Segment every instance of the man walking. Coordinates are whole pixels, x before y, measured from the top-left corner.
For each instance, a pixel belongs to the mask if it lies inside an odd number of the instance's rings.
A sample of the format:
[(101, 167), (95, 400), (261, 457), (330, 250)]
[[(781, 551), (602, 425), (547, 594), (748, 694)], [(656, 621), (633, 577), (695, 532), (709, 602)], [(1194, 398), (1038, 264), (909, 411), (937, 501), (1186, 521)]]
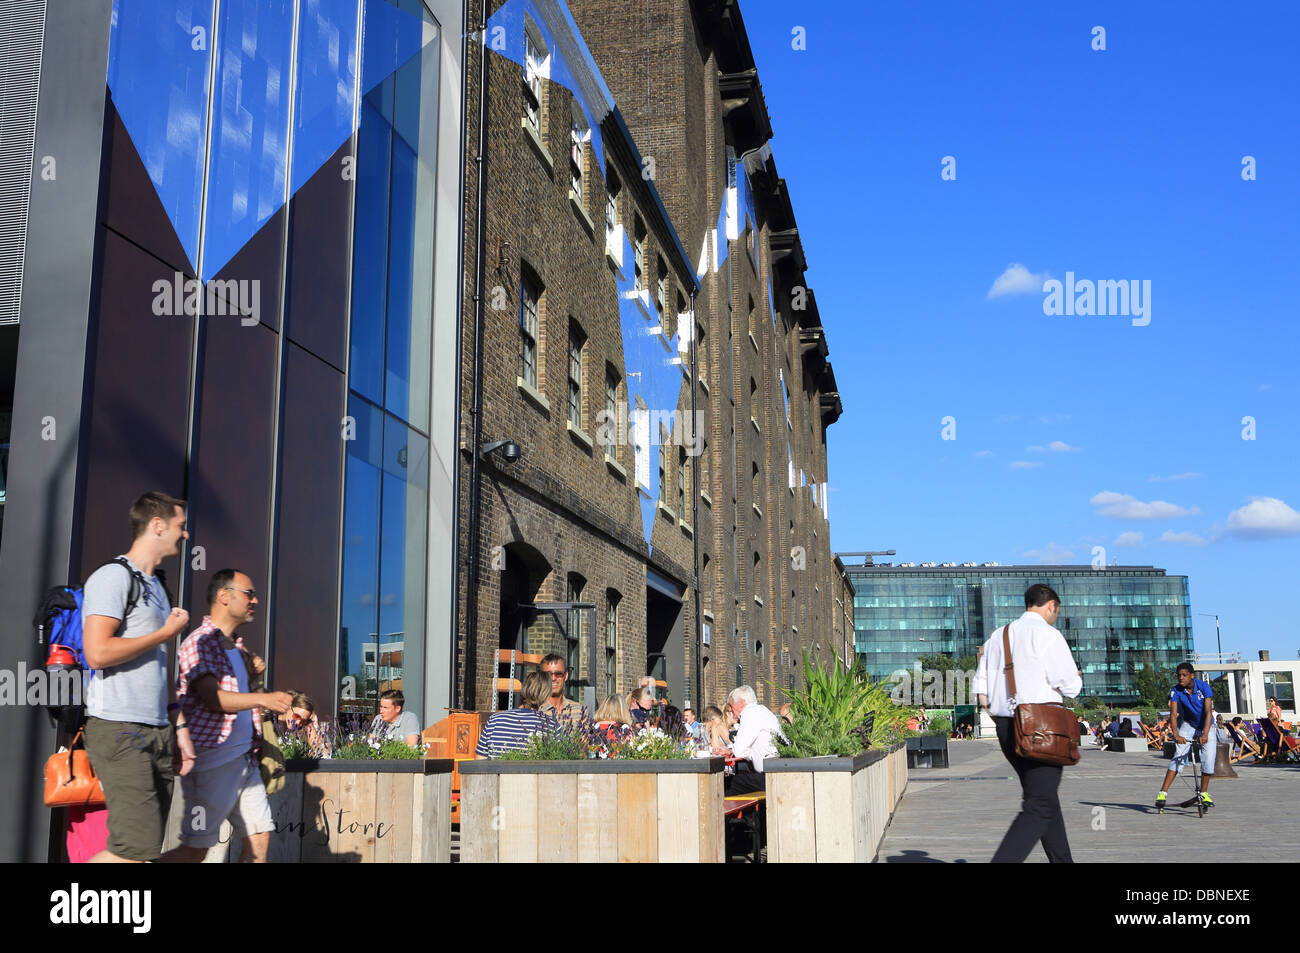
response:
[(207, 590), (209, 613), (179, 648), (179, 697), (183, 719), (195, 746), (196, 759), (193, 769), (180, 778), (184, 809), (180, 837), (182, 846), (166, 856), (171, 861), (199, 862), (218, 841), (222, 821), (231, 820), (234, 835), (243, 842), (239, 862), (265, 863), (273, 820), (256, 753), (262, 737), (261, 707), (281, 714), (291, 708), (292, 696), (284, 692), (257, 693), (249, 691), (250, 677), (241, 639), (233, 639), (237, 626), (253, 621), (259, 598), (248, 576), (232, 569), (222, 569), (213, 575)]
[[(108, 813), (108, 845), (91, 862), (149, 862), (159, 858), (170, 806), (173, 777), (173, 706), (169, 707), (169, 670), (166, 645), (184, 630), (189, 618), (185, 609), (171, 607), (166, 591), (154, 574), (163, 558), (179, 554), (182, 539), (186, 539), (184, 501), (153, 490), (136, 500), (129, 512), (133, 543), (125, 555), (95, 571), (85, 583), (82, 613), (84, 650), (87, 665), (98, 672), (87, 690), (86, 750), (103, 789)], [(176, 744), (192, 763), (193, 748), (184, 729), (176, 729)]]
[(1062, 702), (1062, 696), (1076, 697), (1082, 686), (1081, 674), (1062, 635), (1054, 626), (1060, 614), (1060, 598), (1054, 590), (1045, 584), (1034, 584), (1025, 593), (1026, 612), (1010, 626), (1011, 660), (1014, 666), (1017, 695), (1014, 700), (1008, 697), (1002, 627), (998, 627), (984, 645), (972, 688), (994, 720), (1001, 749), (1020, 780), (1022, 788), (1022, 806), (991, 862), (1023, 862), (1040, 840), (1051, 863), (1072, 863), (1058, 796), (1063, 767), (1020, 757), (1015, 750), (1014, 703)]
[(1176, 727), (1176, 750), (1156, 801), (1157, 810), (1164, 808), (1167, 798), (1167, 793), (1176, 776), (1184, 770), (1189, 759), (1192, 743), (1197, 743), (1200, 758), (1201, 774), (1198, 796), (1204, 809), (1213, 806), (1213, 801), (1207, 790), (1214, 770), (1217, 747), (1217, 736), (1214, 731), (1213, 692), (1209, 684), (1197, 678), (1192, 663), (1184, 662), (1177, 665), (1177, 684), (1170, 690), (1170, 724)]

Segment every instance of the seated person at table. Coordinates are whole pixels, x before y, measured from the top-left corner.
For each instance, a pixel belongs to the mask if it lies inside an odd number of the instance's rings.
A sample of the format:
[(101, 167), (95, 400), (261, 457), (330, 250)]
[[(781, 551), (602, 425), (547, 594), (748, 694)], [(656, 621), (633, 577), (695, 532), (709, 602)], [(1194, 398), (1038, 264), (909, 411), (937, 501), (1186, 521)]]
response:
[(773, 737), (784, 738), (779, 720), (768, 708), (757, 703), (756, 693), (750, 685), (742, 685), (728, 694), (728, 706), (738, 719), (738, 731), (729, 749), (715, 749), (714, 754), (730, 754), (739, 762), (748, 759), (750, 770), (746, 770), (738, 763), (736, 774), (726, 779), (724, 787), (726, 795), (765, 791), (765, 781), (763, 770), (764, 760), (778, 756)]
[(1123, 738), (1132, 738), (1136, 736), (1131, 719), (1122, 718), (1119, 723), (1119, 727), (1116, 733), (1116, 737)]
[(634, 727), (640, 727), (651, 719), (653, 714), (654, 702), (653, 693), (649, 687), (644, 685), (629, 693), (627, 700), (629, 710)]
[(330, 752), (330, 745), (316, 715), (313, 700), (305, 693), (291, 692), (292, 705), (289, 711), (276, 716), (280, 722), (277, 728), (281, 737), (290, 732), (299, 732), (311, 747), (314, 756), (328, 756)]
[(520, 708), (492, 714), (481, 730), (476, 750), (476, 759), (493, 759), (508, 751), (523, 750), (530, 734), (554, 727), (556, 723), (554, 719), (540, 713), (538, 709), (550, 695), (550, 677), (540, 672), (530, 672), (524, 679)]
[(378, 741), (401, 739), (414, 748), (419, 744), (421, 729), (418, 717), (415, 713), (404, 710), (404, 696), (401, 691), (390, 689), (380, 693), (379, 710), (370, 727), (371, 737)]
[(706, 737), (710, 748), (726, 748), (730, 743), (727, 721), (724, 716), (722, 710), (715, 706), (710, 705), (705, 708), (703, 715), (703, 720)]
[(697, 720), (692, 706), (688, 702), (682, 712), (684, 731), (687, 739), (696, 744), (702, 744), (709, 739), (704, 725)]
[(582, 705), (565, 697), (564, 693), (568, 675), (567, 661), (561, 656), (553, 653), (545, 656), (540, 663), (541, 672), (548, 677), (550, 688), (547, 700), (540, 706), (539, 711), (558, 720), (566, 720), (575, 724), (582, 718), (584, 711)]
[(595, 717), (596, 727), (607, 741), (615, 742), (631, 734), (631, 716), (628, 709), (625, 697), (619, 693), (608, 697), (598, 706)]

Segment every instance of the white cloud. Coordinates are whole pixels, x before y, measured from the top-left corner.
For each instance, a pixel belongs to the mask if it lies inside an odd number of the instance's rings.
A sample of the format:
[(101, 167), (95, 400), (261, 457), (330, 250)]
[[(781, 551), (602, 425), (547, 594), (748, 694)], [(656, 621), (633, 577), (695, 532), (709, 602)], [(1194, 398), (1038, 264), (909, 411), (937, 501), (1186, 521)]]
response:
[(1144, 539), (1144, 534), (1140, 531), (1126, 531), (1118, 536), (1114, 541), (1112, 545), (1119, 547), (1135, 546), (1141, 544)]
[(992, 451), (986, 450), (977, 451), (974, 455), (977, 457), (982, 457), (995, 455)]
[(1013, 263), (995, 280), (988, 293), (987, 298), (991, 299), (1007, 295), (1040, 293), (1044, 282), (1048, 276), (1044, 274), (1032, 274), (1023, 264)]
[(1033, 445), (1026, 448), (1027, 452), (1039, 453), (1052, 452), (1078, 452), (1080, 448), (1071, 446), (1063, 441), (1057, 440), (1052, 442), (1045, 447), (1040, 445)]
[(1010, 466), (1011, 469), (1023, 469), (1040, 467), (1043, 465), (1041, 461), (1024, 461), (1019, 460), (1011, 462)]
[(1227, 519), (1227, 531), (1235, 535), (1250, 537), (1276, 537), (1300, 535), (1300, 514), (1280, 499), (1268, 497), (1252, 497), (1247, 505), (1231, 512)]
[(1201, 478), (1201, 474), (1196, 472), (1187, 472), (1163, 477), (1154, 475), (1149, 477), (1149, 482), (1160, 482), (1179, 481), (1189, 479)]
[(1175, 532), (1171, 530), (1167, 530), (1160, 537), (1160, 542), (1165, 542), (1197, 546), (1206, 545), (1206, 540), (1198, 534), (1189, 531)]
[(1199, 507), (1186, 508), (1163, 501), (1142, 502), (1130, 495), (1104, 491), (1089, 499), (1096, 508), (1099, 515), (1122, 519), (1138, 519), (1142, 520), (1176, 518), (1199, 514)]
[(1051, 542), (1041, 550), (1028, 550), (1023, 553), (1024, 557), (1035, 560), (1041, 564), (1064, 564), (1074, 557), (1074, 552), (1053, 542)]

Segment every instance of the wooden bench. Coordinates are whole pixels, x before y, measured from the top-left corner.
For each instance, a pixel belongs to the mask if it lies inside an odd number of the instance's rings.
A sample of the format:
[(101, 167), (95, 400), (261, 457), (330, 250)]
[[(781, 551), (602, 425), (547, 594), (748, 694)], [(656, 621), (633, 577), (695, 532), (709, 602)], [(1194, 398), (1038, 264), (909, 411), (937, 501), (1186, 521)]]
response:
[[(752, 840), (752, 848), (753, 862), (757, 864), (761, 858), (763, 825), (759, 822), (765, 808), (766, 792), (752, 792), (724, 797), (724, 825), (748, 832)], [(731, 855), (728, 848), (726, 860), (730, 860)]]

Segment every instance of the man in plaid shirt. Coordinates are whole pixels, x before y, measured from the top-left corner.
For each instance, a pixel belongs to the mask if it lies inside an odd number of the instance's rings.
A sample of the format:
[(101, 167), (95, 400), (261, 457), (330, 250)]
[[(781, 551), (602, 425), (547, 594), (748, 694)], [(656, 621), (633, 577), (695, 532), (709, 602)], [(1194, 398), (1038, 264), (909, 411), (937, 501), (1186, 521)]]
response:
[(180, 646), (178, 699), (184, 724), (188, 727), (196, 755), (192, 769), (182, 775), (183, 813), (179, 848), (169, 854), (167, 860), (199, 862), (217, 842), (222, 821), (229, 819), (243, 844), (240, 862), (265, 862), (273, 821), (256, 754), (262, 737), (260, 708), (282, 713), (290, 709), (292, 697), (286, 692), (249, 692), (250, 675), (242, 640), (232, 639), (237, 626), (252, 621), (259, 600), (248, 576), (230, 568), (215, 573), (208, 587), (209, 614)]

